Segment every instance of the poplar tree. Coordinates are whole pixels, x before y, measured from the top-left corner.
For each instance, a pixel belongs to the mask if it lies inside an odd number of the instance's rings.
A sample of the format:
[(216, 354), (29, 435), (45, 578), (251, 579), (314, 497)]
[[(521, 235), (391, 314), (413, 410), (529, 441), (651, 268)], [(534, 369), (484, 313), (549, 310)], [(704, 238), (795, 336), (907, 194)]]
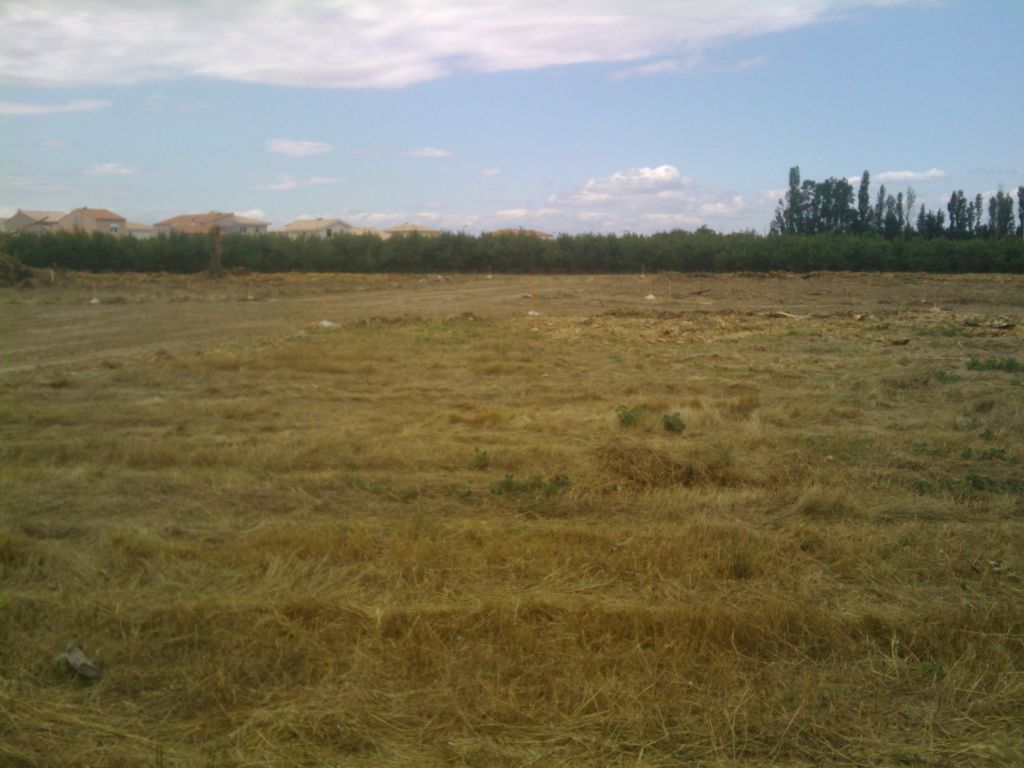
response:
[(917, 197), (913, 188), (908, 186), (904, 199), (905, 213), (904, 217), (905, 225), (905, 234), (909, 236), (914, 231), (912, 216)]
[(785, 222), (785, 232), (792, 234), (801, 232), (801, 223), (803, 204), (802, 198), (799, 166), (792, 166), (789, 172), (789, 189), (786, 195), (786, 204), (784, 216)]
[(1024, 238), (1024, 185), (1018, 187), (1017, 191), (1018, 211), (1018, 222), (1019, 220), (1018, 232)]
[(885, 221), (886, 189), (883, 183), (879, 189), (877, 195), (873, 215), (874, 230), (879, 233), (883, 232)]
[(862, 173), (857, 199), (858, 203), (857, 218), (858, 231), (863, 234), (871, 229), (871, 209), (869, 189), (870, 183), (870, 173), (866, 170)]

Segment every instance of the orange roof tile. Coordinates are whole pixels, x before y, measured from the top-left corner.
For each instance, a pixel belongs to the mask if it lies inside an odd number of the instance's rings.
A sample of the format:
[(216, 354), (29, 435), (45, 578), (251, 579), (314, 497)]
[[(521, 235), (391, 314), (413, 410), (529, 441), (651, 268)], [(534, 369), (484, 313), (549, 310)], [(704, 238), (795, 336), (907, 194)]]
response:
[(106, 209), (92, 208), (79, 208), (78, 211), (85, 215), (97, 220), (111, 220), (122, 221), (126, 218)]
[(231, 216), (229, 213), (211, 212), (204, 214), (184, 214), (156, 223), (158, 227), (163, 226), (177, 232), (194, 233), (207, 233), (211, 226), (221, 219)]

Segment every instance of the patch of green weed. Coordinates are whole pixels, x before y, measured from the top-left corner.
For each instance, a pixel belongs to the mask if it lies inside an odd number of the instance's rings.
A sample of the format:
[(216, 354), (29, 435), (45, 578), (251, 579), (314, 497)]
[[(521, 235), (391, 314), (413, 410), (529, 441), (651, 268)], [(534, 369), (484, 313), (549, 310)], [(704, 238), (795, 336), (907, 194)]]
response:
[(1009, 357), (1000, 358), (992, 357), (983, 360), (979, 358), (971, 357), (966, 364), (967, 370), (978, 371), (998, 371), (1012, 373), (1017, 373), (1024, 372), (1024, 364), (1015, 358)]
[(551, 497), (565, 491), (571, 484), (569, 478), (563, 474), (555, 475), (545, 479), (538, 475), (533, 476), (525, 480), (517, 480), (513, 474), (507, 474), (503, 480), (494, 485), (490, 492), (494, 495), (514, 497), (537, 496)]

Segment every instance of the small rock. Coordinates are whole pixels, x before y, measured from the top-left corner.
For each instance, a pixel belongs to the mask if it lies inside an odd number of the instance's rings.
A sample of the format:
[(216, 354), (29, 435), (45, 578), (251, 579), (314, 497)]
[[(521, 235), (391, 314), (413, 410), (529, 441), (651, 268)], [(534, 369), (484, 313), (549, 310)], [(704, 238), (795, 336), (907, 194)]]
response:
[(96, 664), (87, 657), (79, 646), (69, 642), (65, 647), (63, 652), (56, 657), (55, 661), (62, 662), (68, 670), (79, 677), (91, 681), (98, 680), (102, 675), (102, 664)]
[(88, 302), (91, 305), (99, 305), (101, 302), (98, 298), (94, 297)]

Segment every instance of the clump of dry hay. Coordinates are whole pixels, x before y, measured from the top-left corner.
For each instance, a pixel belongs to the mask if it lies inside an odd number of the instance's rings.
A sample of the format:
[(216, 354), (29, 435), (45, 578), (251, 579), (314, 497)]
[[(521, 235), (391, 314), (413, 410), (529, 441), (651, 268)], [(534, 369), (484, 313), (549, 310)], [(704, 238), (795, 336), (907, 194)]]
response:
[(653, 445), (646, 442), (617, 438), (597, 448), (597, 459), (604, 476), (617, 479), (616, 487), (624, 483), (626, 487), (651, 488), (704, 485), (730, 487), (749, 481), (750, 475), (736, 464), (734, 446), (723, 442), (691, 442), (682, 446)]

